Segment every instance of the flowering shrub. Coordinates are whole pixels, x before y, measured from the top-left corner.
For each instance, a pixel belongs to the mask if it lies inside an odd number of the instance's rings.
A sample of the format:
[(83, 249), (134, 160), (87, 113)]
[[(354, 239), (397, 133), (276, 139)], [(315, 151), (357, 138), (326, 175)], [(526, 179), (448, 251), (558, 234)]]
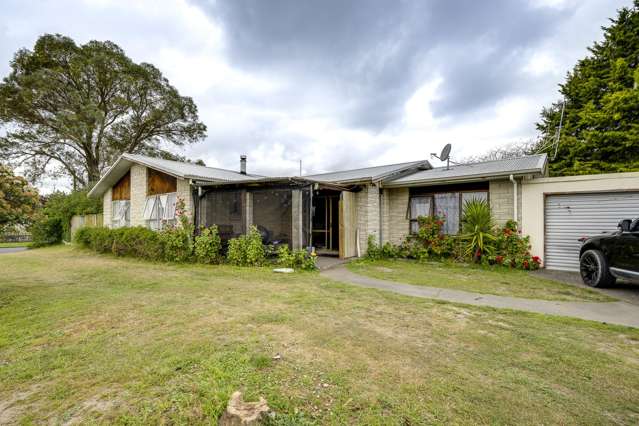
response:
[(517, 222), (510, 220), (497, 233), (495, 240), (495, 254), (485, 259), (490, 263), (507, 266), (513, 268), (531, 270), (538, 269), (541, 264), (541, 259), (537, 256), (531, 256), (530, 251), (529, 236), (522, 236), (521, 232), (518, 228)]
[(402, 246), (404, 252), (408, 254), (408, 257), (423, 260), (431, 257), (440, 258), (453, 256), (455, 252), (455, 245), (453, 239), (450, 235), (443, 234), (442, 229), (445, 223), (445, 218), (438, 216), (422, 216), (418, 218), (419, 229), (417, 234), (407, 238), (406, 242)]

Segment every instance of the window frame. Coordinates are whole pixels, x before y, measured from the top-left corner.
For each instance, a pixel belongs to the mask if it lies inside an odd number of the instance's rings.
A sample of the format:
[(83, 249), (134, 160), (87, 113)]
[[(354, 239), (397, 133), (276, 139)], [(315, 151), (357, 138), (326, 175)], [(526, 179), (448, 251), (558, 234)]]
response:
[[(431, 198), (431, 203), (430, 216), (432, 217), (437, 210), (436, 199), (435, 194), (446, 194), (457, 193), (459, 200), (459, 226), (458, 233), (461, 229), (463, 212), (463, 194), (472, 193), (486, 193), (486, 202), (490, 203), (490, 193), (489, 189), (474, 189), (452, 188), (449, 190), (441, 190), (419, 193), (409, 195), (407, 214), (409, 221), (408, 227), (409, 235), (415, 235), (418, 233), (413, 231), (413, 223), (417, 222), (417, 218), (412, 219), (412, 198)], [(456, 234), (448, 234), (452, 236)]]
[[(172, 227), (177, 224), (176, 207), (178, 198), (177, 196), (177, 192), (165, 193), (148, 195), (145, 199), (145, 205), (143, 213), (143, 218), (145, 222), (145, 226), (151, 230), (158, 231), (168, 227)], [(171, 218), (167, 218), (167, 214), (166, 209), (169, 204), (171, 202), (173, 206), (173, 213)], [(150, 213), (147, 218), (147, 208), (148, 204), (152, 199), (153, 205)], [(164, 205), (161, 204), (162, 197), (167, 197), (164, 201)], [(170, 201), (172, 196), (175, 198), (175, 202)], [(162, 210), (161, 215), (159, 211), (160, 207)]]
[[(111, 218), (110, 222), (111, 228), (117, 228), (126, 227), (130, 226), (130, 222), (131, 200), (111, 200)], [(115, 205), (124, 204), (126, 208), (124, 215), (124, 220), (120, 219), (115, 219), (116, 210)], [(117, 213), (121, 212), (120, 211), (120, 207), (117, 208)]]

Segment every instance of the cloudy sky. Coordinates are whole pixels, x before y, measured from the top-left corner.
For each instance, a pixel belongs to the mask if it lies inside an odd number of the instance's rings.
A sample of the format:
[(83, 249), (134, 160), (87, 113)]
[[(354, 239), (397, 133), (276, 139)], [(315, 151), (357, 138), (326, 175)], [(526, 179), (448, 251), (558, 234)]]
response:
[(82, 44), (92, 39), (116, 41), (134, 61), (154, 63), (181, 93), (194, 98), (208, 130), (207, 139), (180, 152), (190, 157), (204, 159), (207, 165), (237, 169), (239, 154), (248, 154), (250, 172), (279, 175), (297, 173), (302, 158), (305, 173), (430, 158), (428, 153), (437, 152), (447, 143), (453, 143), (453, 160), (479, 154), (499, 145), (536, 138), (534, 124), (542, 107), (558, 98), (557, 86), (593, 41), (601, 39), (601, 27), (621, 7), (630, 5), (632, 0), (397, 0), (330, 0), (314, 1), (286, 0), (116, 0), (52, 1), (3, 0), (0, 17), (0, 75), (7, 75), (13, 52), (22, 47), (30, 48), (42, 33), (62, 33)]

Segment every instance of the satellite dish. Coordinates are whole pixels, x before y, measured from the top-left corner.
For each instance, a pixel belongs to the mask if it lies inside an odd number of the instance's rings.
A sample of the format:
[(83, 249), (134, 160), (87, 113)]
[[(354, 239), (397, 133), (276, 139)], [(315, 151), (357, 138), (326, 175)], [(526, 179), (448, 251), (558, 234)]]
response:
[(440, 161), (444, 161), (448, 160), (450, 155), (451, 149), (452, 147), (450, 143), (449, 143), (447, 144), (446, 144), (441, 153), (439, 157)]

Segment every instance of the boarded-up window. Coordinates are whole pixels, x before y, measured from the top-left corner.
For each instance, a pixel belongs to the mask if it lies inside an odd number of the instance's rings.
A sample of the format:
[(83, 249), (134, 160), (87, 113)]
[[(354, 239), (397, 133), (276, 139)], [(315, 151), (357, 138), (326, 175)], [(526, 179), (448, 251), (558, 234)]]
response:
[(130, 174), (130, 170), (113, 186), (112, 191), (112, 200), (130, 200), (130, 181), (131, 183)]
[(177, 179), (174, 177), (156, 170), (149, 168), (147, 170), (147, 195), (152, 195), (172, 193), (177, 191)]

